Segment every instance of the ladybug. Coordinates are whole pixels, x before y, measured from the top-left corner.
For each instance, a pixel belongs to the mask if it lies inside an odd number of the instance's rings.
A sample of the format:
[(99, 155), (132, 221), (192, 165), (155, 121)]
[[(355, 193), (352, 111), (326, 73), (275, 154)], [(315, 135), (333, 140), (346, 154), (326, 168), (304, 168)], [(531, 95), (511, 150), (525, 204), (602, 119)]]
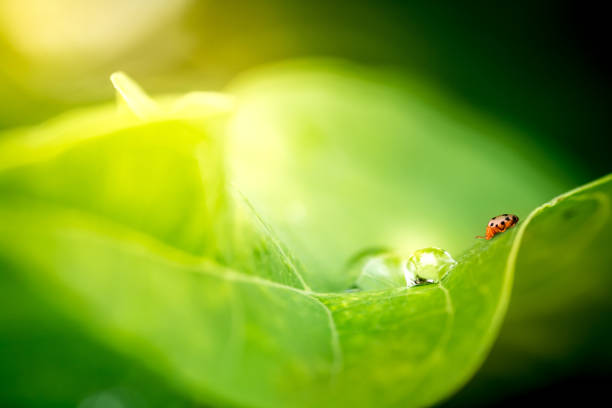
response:
[(476, 236), (476, 238), (481, 238), (489, 240), (493, 238), (497, 234), (505, 231), (518, 223), (519, 219), (516, 215), (510, 214), (504, 214), (491, 218), (487, 226), (486, 231), (486, 236)]

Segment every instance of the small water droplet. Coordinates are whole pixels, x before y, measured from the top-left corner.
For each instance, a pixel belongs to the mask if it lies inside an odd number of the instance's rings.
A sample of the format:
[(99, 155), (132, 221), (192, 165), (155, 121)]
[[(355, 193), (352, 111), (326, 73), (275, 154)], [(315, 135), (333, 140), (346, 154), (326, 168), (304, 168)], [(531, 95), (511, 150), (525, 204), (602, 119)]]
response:
[(353, 260), (349, 272), (357, 277), (354, 287), (363, 290), (379, 290), (400, 287), (409, 287), (422, 284), (439, 282), (457, 263), (447, 251), (437, 248), (425, 248), (408, 255), (392, 251), (364, 253), (359, 259)]
[(359, 277), (356, 283), (358, 288), (365, 290), (377, 290), (405, 286), (406, 282), (402, 271), (405, 260), (399, 255), (392, 253), (386, 253), (372, 256), (364, 263)]

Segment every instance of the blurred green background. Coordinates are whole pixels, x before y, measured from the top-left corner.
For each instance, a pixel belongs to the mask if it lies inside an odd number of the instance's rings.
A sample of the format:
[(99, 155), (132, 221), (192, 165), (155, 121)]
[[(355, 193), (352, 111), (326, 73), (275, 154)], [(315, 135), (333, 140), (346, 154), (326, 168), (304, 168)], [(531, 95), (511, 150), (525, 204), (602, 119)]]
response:
[[(518, 162), (512, 183), (527, 179), (524, 186), (508, 187), (512, 196), (504, 201), (524, 215), (546, 199), (610, 172), (609, 120), (611, 84), (605, 54), (605, 13), (598, 6), (564, 2), (516, 2), (486, 6), (479, 4), (446, 5), (430, 2), (358, 1), (305, 1), (235, 2), (180, 0), (91, 0), (1, 0), (0, 5), (0, 129), (36, 124), (67, 110), (109, 101), (115, 97), (108, 81), (109, 72), (125, 70), (153, 94), (208, 90), (239, 89), (258, 103), (287, 102), (289, 106), (308, 111), (308, 80), (330, 93), (318, 96), (332, 112), (348, 100), (355, 101), (356, 110), (368, 111), (368, 97), (347, 92), (361, 80), (383, 86), (384, 92), (373, 86), (370, 96), (381, 98), (380, 111), (389, 113), (390, 121), (380, 132), (403, 129), (402, 115), (409, 113), (414, 100), (431, 108), (422, 115), (438, 125), (415, 129), (452, 135), (437, 135), (435, 149), (445, 150), (463, 147), (477, 151), (478, 164), (455, 177), (488, 172), (493, 184), (504, 186), (505, 163)], [(453, 405), (502, 404), (537, 398), (563, 397), (573, 383), (595, 394), (608, 377), (606, 372), (575, 372), (550, 382), (547, 386), (513, 387), (504, 380), (492, 381), (483, 370), (465, 390), (447, 403)], [(434, 213), (422, 213), (421, 229), (435, 224), (435, 232), (409, 247), (437, 244), (455, 253), (467, 247), (458, 237), (468, 231), (481, 234), (482, 225), (474, 223), (479, 214), (488, 219), (487, 191), (482, 191), (482, 202), (476, 200), (483, 181), (466, 180), (467, 191), (456, 205), (456, 211), (466, 213), (465, 219), (447, 210), (438, 221)], [(362, 242), (374, 227), (355, 225), (344, 240), (331, 246), (343, 256), (332, 259), (324, 253), (330, 243), (308, 244), (291, 235), (292, 225), (273, 215), (284, 208), (269, 206), (267, 217), (312, 271), (345, 259), (355, 250), (352, 239)], [(261, 66), (291, 58), (326, 57), (348, 61), (373, 70), (362, 72), (335, 62), (317, 67), (291, 65), (253, 74), (255, 78), (279, 78), (282, 72), (298, 72), (288, 80), (288, 93), (282, 80), (257, 93), (234, 81)], [(323, 133), (352, 122), (353, 113), (309, 125)], [(446, 126), (444, 117), (460, 118), (478, 129), (461, 139), (452, 121)], [(250, 193), (266, 205), (277, 191), (253, 188)], [(307, 156), (283, 182), (313, 168)], [(440, 210), (450, 207), (453, 191), (440, 195)], [(314, 220), (300, 232), (311, 234), (324, 228)], [(313, 79), (300, 77), (300, 68), (320, 73)], [(429, 208), (430, 201), (415, 204), (406, 193), (406, 201), (416, 208)], [(385, 177), (398, 169), (392, 165), (376, 174)], [(279, 113), (273, 107), (267, 117), (279, 124)], [(375, 122), (371, 122), (361, 136), (375, 133)], [(443, 226), (456, 222), (457, 226), (440, 237)], [(333, 204), (314, 202), (324, 214)], [(307, 183), (293, 192), (319, 190)], [(363, 161), (363, 174), (371, 174), (368, 161)], [(281, 123), (274, 129), (284, 132), (292, 127)], [(260, 123), (252, 129), (264, 133), (268, 128)], [(306, 152), (309, 146), (297, 144), (298, 153)], [(348, 217), (364, 215), (350, 210), (343, 215)], [(490, 163), (481, 161), (488, 148)], [(321, 282), (321, 287), (334, 287), (334, 282)], [(324, 158), (336, 161), (340, 156), (330, 155)], [(357, 156), (366, 149), (355, 146)], [(389, 180), (387, 186), (402, 186)], [(353, 193), (358, 185), (346, 187)], [(487, 129), (504, 129), (489, 134)], [(340, 145), (350, 139), (337, 139)], [(495, 205), (505, 200), (499, 196)]]
[(2, 104), (0, 126), (7, 127), (36, 122), (76, 105), (111, 99), (112, 92), (107, 83), (108, 73), (120, 68), (130, 73), (153, 93), (186, 91), (196, 89), (222, 89), (237, 73), (268, 62), (303, 56), (333, 56), (376, 66), (394, 66), (434, 84), (463, 102), (529, 135), (531, 141), (568, 152), (579, 167), (581, 181), (587, 181), (610, 170), (606, 149), (610, 83), (605, 54), (605, 13), (592, 4), (546, 1), (536, 3), (523, 1), (486, 6), (474, 4), (446, 5), (427, 2), (364, 1), (310, 2), (301, 1), (237, 2), (175, 0), (85, 1), (3, 0), (0, 6), (0, 88)]

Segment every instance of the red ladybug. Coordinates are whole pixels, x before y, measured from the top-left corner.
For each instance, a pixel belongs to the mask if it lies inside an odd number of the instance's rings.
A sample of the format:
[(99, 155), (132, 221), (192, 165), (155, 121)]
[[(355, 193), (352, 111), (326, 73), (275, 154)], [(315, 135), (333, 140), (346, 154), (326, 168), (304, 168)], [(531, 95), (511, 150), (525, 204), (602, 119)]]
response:
[(491, 218), (487, 226), (486, 231), (486, 236), (476, 236), (476, 238), (480, 238), (490, 240), (497, 234), (505, 231), (513, 226), (518, 223), (519, 219), (516, 215), (510, 214), (504, 214)]

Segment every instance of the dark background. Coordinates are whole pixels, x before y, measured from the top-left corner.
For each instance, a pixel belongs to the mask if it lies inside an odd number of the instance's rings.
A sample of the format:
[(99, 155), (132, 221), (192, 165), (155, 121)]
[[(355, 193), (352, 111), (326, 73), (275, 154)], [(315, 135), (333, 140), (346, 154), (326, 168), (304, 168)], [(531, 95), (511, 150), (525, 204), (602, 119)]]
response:
[[(604, 6), (595, 3), (546, 1), (534, 2), (522, 1), (490, 3), (442, 4), (438, 2), (399, 2), (387, 0), (293, 1), (272, 1), (264, 3), (245, 1), (194, 1), (183, 11), (179, 24), (190, 35), (191, 48), (187, 55), (168, 61), (158, 55), (174, 47), (168, 28), (161, 26), (158, 33), (134, 45), (132, 49), (101, 65), (71, 72), (78, 63), (60, 68), (45, 82), (53, 82), (55, 91), (61, 90), (61, 97), (26, 89), (2, 76), (27, 76), (35, 62), (21, 61), (5, 42), (5, 51), (0, 53), (0, 98), (13, 101), (0, 112), (0, 127), (34, 123), (74, 106), (111, 99), (113, 95), (108, 83), (108, 71), (127, 68), (150, 92), (178, 92), (196, 89), (220, 89), (240, 72), (265, 63), (291, 58), (321, 56), (347, 59), (369, 65), (398, 68), (435, 85), (458, 100), (486, 113), (536, 141), (570, 153), (584, 169), (584, 183), (610, 171), (608, 117), (611, 90), (607, 15)], [(88, 76), (90, 81), (87, 85), (74, 79)], [(53, 70), (41, 69), (46, 74)]]
[[(312, 55), (327, 55), (352, 59), (366, 64), (399, 66), (440, 85), (460, 99), (524, 132), (557, 144), (562, 148), (578, 156), (593, 178), (610, 172), (608, 118), (610, 103), (610, 66), (608, 60), (608, 32), (603, 5), (550, 1), (530, 2), (526, 1), (461, 4), (442, 4), (436, 2), (360, 1), (315, 2), (277, 2), (264, 11), (248, 2), (239, 14), (224, 15), (223, 6), (211, 13), (210, 5), (195, 11), (191, 18), (193, 23), (214, 29), (218, 25), (211, 18), (227, 20), (228, 31), (220, 36), (234, 43), (251, 44), (252, 55), (247, 45), (235, 63), (247, 65), (293, 56)], [(290, 36), (290, 42), (276, 41), (279, 45), (260, 52), (260, 43), (275, 44), (267, 38), (275, 35)], [(262, 15), (262, 20), (252, 22), (252, 15)], [(210, 54), (223, 50), (222, 44), (219, 50), (208, 50)], [(234, 31), (233, 27), (241, 27), (240, 31)]]

